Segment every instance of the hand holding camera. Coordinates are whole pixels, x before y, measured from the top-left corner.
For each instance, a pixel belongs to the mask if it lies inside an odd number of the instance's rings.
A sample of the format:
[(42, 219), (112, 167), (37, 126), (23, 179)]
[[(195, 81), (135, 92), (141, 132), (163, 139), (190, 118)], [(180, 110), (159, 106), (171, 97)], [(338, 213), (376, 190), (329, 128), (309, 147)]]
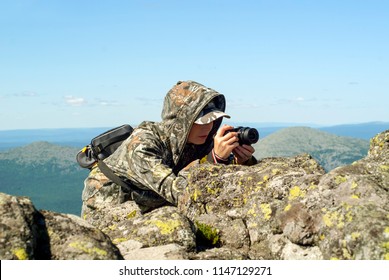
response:
[(259, 135), (257, 130), (253, 128), (243, 127), (239, 127), (235, 128), (229, 125), (224, 125), (217, 133), (214, 138), (214, 152), (219, 158), (226, 159), (233, 153), (236, 159), (238, 164), (244, 163), (251, 158), (255, 150), (251, 145), (257, 142), (259, 138)]

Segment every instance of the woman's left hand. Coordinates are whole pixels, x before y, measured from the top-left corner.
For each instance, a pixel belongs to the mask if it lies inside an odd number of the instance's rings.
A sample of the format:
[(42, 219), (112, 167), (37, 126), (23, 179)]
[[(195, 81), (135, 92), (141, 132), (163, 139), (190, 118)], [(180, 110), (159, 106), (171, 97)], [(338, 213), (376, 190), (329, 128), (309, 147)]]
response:
[(244, 163), (252, 157), (255, 151), (255, 149), (250, 145), (244, 145), (236, 147), (233, 151), (232, 151), (237, 160), (237, 164), (242, 164)]

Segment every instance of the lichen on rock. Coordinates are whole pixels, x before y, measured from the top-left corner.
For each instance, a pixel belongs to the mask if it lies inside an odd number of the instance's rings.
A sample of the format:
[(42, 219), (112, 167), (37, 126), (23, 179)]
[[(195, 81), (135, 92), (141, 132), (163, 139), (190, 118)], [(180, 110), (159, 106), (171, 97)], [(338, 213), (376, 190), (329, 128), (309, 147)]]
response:
[(339, 259), (352, 260), (360, 259), (389, 260), (389, 129), (373, 138), (368, 155), (350, 165), (337, 168), (327, 173), (310, 155), (304, 154), (288, 158), (265, 158), (253, 166), (199, 164), (189, 170), (188, 185), (183, 194), (178, 208), (170, 206), (160, 208), (143, 215), (134, 202), (130, 201), (120, 204), (97, 207), (84, 218), (47, 211), (37, 211), (28, 198), (11, 196), (0, 193), (0, 218), (0, 259), (202, 259), (302, 259), (321, 260)]

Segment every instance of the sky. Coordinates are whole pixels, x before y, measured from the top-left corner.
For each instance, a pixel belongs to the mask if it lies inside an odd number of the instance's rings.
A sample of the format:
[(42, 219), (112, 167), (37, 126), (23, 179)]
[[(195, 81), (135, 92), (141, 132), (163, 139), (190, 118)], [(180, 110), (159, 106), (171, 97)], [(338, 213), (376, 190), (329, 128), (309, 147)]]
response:
[(163, 101), (168, 90), (180, 80), (194, 80), (214, 89), (226, 96), (228, 113), (232, 118), (228, 121), (242, 123), (307, 123), (321, 125), (330, 125), (389, 120), (389, 1), (383, 0), (251, 0), (198, 0), (194, 1), (174, 0), (114, 0), (110, 1), (66, 0), (0, 0), (0, 130), (48, 128), (113, 127), (126, 123), (136, 125), (143, 121), (160, 121)]

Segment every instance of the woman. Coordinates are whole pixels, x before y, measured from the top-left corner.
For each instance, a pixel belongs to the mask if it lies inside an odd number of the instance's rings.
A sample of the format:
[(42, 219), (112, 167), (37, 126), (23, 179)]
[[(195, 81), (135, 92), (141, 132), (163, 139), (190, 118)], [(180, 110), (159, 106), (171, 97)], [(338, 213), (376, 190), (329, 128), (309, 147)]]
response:
[[(164, 205), (177, 205), (180, 195), (187, 185), (187, 181), (180, 171), (184, 170), (203, 159), (213, 163), (219, 163), (228, 164), (232, 163), (250, 165), (255, 164), (257, 160), (253, 157), (254, 149), (251, 145), (239, 145), (237, 132), (227, 132), (234, 127), (225, 125), (219, 129), (223, 117), (230, 117), (224, 113), (226, 105), (224, 96), (212, 89), (193, 81), (179, 81), (165, 96), (161, 122), (142, 122), (134, 131), (111, 156), (104, 161), (115, 173), (133, 187), (126, 189), (115, 184), (105, 177), (97, 167), (92, 170), (85, 182), (85, 187), (83, 193), (83, 205), (82, 214), (86, 215), (103, 204), (115, 204), (129, 200), (134, 200), (144, 212), (151, 210)], [(133, 189), (142, 190), (134, 193)]]

